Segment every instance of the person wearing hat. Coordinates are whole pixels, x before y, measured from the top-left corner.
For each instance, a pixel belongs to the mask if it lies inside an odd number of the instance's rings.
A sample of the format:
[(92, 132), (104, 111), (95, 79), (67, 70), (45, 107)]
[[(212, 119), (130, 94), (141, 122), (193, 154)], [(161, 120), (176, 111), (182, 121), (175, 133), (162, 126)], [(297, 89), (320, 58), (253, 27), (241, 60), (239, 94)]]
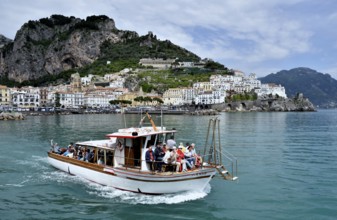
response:
[(184, 146), (182, 142), (180, 142), (179, 147), (184, 154), (186, 151), (186, 147)]
[(192, 166), (185, 158), (183, 151), (182, 152), (183, 146), (181, 145), (180, 144), (177, 150), (178, 159), (177, 160), (181, 163), (182, 167), (182, 172), (186, 172), (187, 170), (187, 166), (189, 166), (189, 168), (192, 168)]

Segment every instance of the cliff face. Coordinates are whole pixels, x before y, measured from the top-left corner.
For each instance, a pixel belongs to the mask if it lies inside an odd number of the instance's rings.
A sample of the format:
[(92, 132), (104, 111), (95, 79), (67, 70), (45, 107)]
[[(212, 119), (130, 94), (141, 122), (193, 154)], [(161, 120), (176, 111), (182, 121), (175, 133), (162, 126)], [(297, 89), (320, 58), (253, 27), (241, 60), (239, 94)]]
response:
[[(30, 21), (24, 24), (17, 33), (14, 42), (7, 42), (1, 49), (0, 76), (7, 76), (8, 78), (19, 82), (36, 79), (48, 74), (52, 75), (57, 74), (63, 71), (89, 64), (96, 60), (100, 54), (100, 47), (103, 42), (107, 40), (115, 43), (121, 41), (124, 32), (116, 29), (114, 21), (106, 16), (94, 16), (88, 17), (84, 20), (73, 17), (67, 17), (60, 15), (53, 15), (49, 18), (44, 18), (37, 21)], [(138, 36), (135, 32), (134, 36)]]
[(2, 47), (5, 47), (3, 46), (9, 43), (13, 41), (0, 34), (0, 50)]

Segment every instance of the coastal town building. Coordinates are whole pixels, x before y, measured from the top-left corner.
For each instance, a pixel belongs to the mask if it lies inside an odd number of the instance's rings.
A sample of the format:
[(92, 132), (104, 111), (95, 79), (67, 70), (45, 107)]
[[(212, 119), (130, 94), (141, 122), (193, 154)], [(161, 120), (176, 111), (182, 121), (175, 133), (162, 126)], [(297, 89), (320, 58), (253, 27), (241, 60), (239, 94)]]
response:
[(59, 101), (63, 109), (64, 108), (79, 108), (79, 107), (84, 105), (84, 93), (82, 92), (55, 92), (52, 98), (55, 103), (56, 100), (58, 95), (59, 97)]
[(8, 86), (0, 85), (0, 105), (3, 106), (7, 106), (11, 104), (10, 88), (6, 87)]
[(183, 103), (183, 89), (179, 88), (171, 88), (167, 90), (166, 90), (163, 95), (163, 99), (164, 105), (182, 105)]
[(12, 104), (14, 107), (25, 108), (30, 108), (39, 107), (40, 105), (40, 89), (36, 87), (26, 87), (22, 88), (15, 88), (11, 89), (11, 94)]
[(220, 104), (225, 102), (225, 97), (226, 95), (225, 91), (221, 90), (209, 90), (207, 91), (202, 91), (198, 93), (195, 97), (195, 104)]
[(169, 69), (175, 61), (175, 59), (171, 59), (153, 58), (141, 58), (139, 64), (145, 66), (150, 66), (154, 68), (163, 69)]
[(282, 86), (271, 83), (269, 84), (262, 84), (260, 88), (255, 90), (258, 96), (268, 95), (270, 94), (274, 96), (278, 96), (280, 97), (287, 98), (286, 91), (285, 93), (285, 88)]
[[(172, 88), (166, 90), (162, 96), (156, 93), (144, 93), (141, 88), (139, 92), (129, 92), (125, 85), (125, 78), (138, 71), (127, 68), (117, 73), (108, 74), (101, 76), (90, 74), (82, 78), (79, 73), (72, 74), (70, 84), (64, 84), (40, 88), (29, 87), (17, 88), (9, 88), (0, 85), (0, 105), (5, 105), (25, 108), (48, 107), (60, 106), (65, 109), (70, 108), (106, 108), (111, 107), (110, 101), (115, 100), (124, 100), (131, 101), (130, 106), (140, 106), (147, 105), (154, 106), (159, 105), (158, 100), (162, 100), (164, 105), (178, 105), (203, 104), (220, 104), (225, 102), (226, 94), (241, 94), (255, 92), (259, 98), (267, 95), (271, 95), (287, 98), (284, 86), (273, 84), (263, 84), (256, 78), (256, 74), (250, 74), (247, 76), (241, 71), (237, 70), (233, 70), (231, 75), (225, 75), (215, 74), (210, 77), (209, 81), (195, 82), (192, 87)], [(140, 60), (141, 64), (163, 69), (167, 68), (172, 64), (185, 67), (195, 67), (197, 63), (191, 62), (177, 62), (173, 59), (144, 59)], [(142, 97), (147, 99), (143, 100)]]

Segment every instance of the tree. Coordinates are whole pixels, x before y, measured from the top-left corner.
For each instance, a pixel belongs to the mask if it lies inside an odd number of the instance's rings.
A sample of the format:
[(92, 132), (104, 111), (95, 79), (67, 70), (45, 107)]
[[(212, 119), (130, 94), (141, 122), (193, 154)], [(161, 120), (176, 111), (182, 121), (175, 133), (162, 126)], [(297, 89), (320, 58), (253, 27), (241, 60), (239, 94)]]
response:
[(57, 91), (55, 94), (55, 107), (60, 107), (61, 106), (60, 101), (60, 95)]
[(132, 104), (132, 101), (128, 100), (111, 100), (108, 102), (112, 105), (123, 104), (121, 105)]
[(152, 102), (153, 101), (151, 97), (147, 96), (145, 97), (144, 97), (143, 101), (147, 104), (149, 103), (147, 102)]
[(155, 97), (151, 100), (153, 101), (157, 101), (157, 103), (162, 104), (164, 103), (162, 99), (158, 97)]
[(142, 103), (144, 101), (144, 97), (143, 96), (139, 96), (135, 98), (134, 97), (134, 101)]

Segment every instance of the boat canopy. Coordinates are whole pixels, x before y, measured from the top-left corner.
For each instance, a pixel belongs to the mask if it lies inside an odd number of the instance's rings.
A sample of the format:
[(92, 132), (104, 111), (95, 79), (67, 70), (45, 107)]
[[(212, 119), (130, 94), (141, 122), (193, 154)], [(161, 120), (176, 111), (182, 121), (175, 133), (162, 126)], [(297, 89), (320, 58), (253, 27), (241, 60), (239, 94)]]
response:
[(176, 130), (166, 130), (166, 128), (165, 127), (161, 128), (146, 127), (143, 127), (139, 128), (130, 128), (120, 129), (116, 132), (115, 133), (107, 134), (106, 136), (110, 138), (134, 138), (143, 137), (151, 135), (162, 134), (172, 134), (176, 132)]
[(80, 142), (76, 142), (76, 145), (83, 146), (87, 146), (100, 148), (105, 149), (113, 150), (114, 146), (115, 148), (116, 138), (111, 138), (109, 139), (99, 140), (95, 140)]

